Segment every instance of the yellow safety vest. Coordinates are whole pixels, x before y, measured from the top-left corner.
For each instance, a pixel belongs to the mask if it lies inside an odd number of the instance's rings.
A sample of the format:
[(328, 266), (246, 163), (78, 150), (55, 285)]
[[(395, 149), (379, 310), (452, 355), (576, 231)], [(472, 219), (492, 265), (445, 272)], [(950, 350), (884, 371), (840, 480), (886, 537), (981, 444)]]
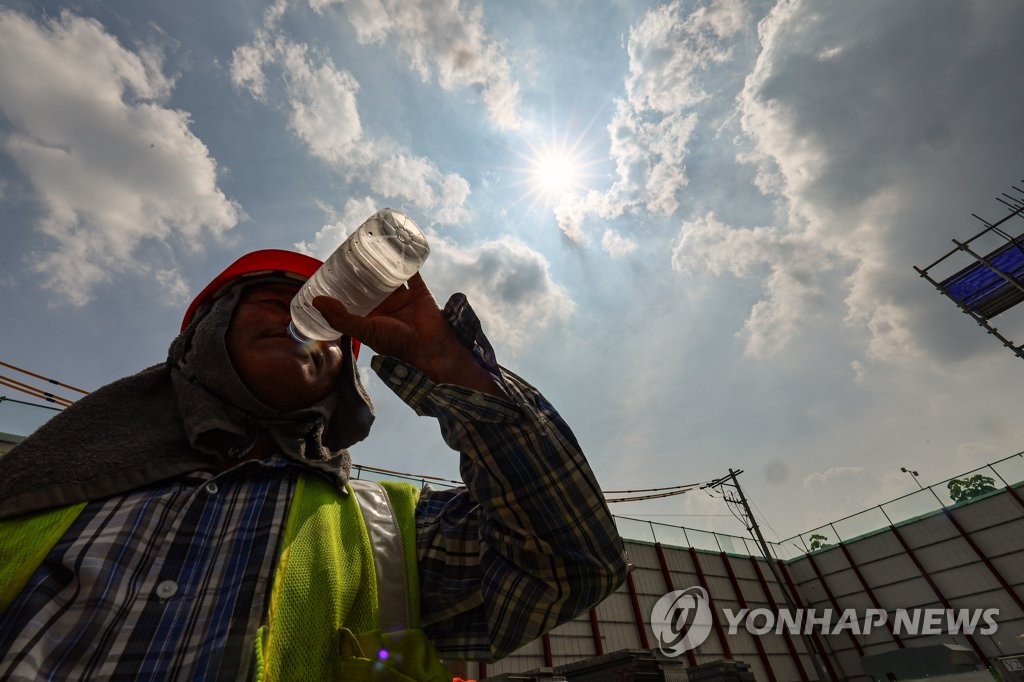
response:
[[(271, 588), (269, 606), (255, 640), (255, 679), (261, 682), (283, 682), (293, 680), (344, 680), (348, 682), (448, 682), (452, 679), (419, 626), (419, 590), (415, 543), (415, 508), (420, 491), (404, 483), (351, 481), (349, 495), (343, 495), (324, 478), (306, 473), (299, 478), (280, 542), (281, 549)], [(46, 556), (83, 509), (84, 503), (0, 521), (0, 613), (10, 605)]]

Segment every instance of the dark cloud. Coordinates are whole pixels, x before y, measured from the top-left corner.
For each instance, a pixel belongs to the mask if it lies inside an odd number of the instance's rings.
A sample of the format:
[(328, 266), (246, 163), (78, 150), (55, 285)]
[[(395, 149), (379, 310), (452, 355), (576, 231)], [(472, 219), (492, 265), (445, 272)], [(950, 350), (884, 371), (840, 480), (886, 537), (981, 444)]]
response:
[[(848, 324), (869, 334), (867, 356), (874, 360), (901, 361), (925, 354), (947, 355), (955, 344), (959, 353), (986, 352), (989, 341), (980, 333), (971, 343), (957, 330), (935, 329), (939, 305), (930, 286), (918, 279), (911, 266), (929, 263), (948, 248), (951, 236), (967, 237), (980, 227), (968, 215), (1020, 176), (1019, 145), (1013, 145), (1024, 95), (1018, 57), (1024, 33), (1024, 6), (1018, 3), (900, 2), (781, 2), (761, 24), (762, 53), (741, 97), (744, 128), (756, 142), (761, 157), (762, 187), (775, 188), (789, 210), (788, 231), (808, 235), (825, 251), (852, 268), (842, 297)], [(948, 324), (964, 325), (950, 302)]]

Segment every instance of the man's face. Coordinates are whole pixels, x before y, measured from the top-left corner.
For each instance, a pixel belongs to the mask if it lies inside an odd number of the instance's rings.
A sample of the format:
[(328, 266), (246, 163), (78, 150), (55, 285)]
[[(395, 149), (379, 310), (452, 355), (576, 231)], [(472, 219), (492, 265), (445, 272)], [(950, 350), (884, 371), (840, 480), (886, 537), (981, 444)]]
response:
[(338, 378), (343, 359), (343, 352), (337, 342), (315, 342), (300, 345), (288, 335), (287, 329), (290, 318), (290, 302), (299, 289), (298, 284), (275, 283), (255, 286), (245, 290), (233, 314), (226, 336), (227, 349), (235, 370), (256, 398), (268, 406), (283, 412), (291, 411), (313, 405), (331, 392)]

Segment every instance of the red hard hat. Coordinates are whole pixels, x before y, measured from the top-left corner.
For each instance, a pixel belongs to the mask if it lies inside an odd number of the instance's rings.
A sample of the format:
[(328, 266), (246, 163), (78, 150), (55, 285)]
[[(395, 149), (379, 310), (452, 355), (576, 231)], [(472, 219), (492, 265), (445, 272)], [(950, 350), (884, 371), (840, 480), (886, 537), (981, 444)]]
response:
[[(291, 275), (303, 281), (311, 277), (322, 264), (320, 260), (304, 254), (276, 249), (266, 249), (243, 255), (214, 278), (191, 302), (182, 321), (181, 330), (185, 329), (202, 306), (212, 302), (230, 286), (240, 279), (259, 276), (278, 274), (286, 276)], [(357, 359), (360, 345), (358, 340), (353, 339), (353, 356)]]

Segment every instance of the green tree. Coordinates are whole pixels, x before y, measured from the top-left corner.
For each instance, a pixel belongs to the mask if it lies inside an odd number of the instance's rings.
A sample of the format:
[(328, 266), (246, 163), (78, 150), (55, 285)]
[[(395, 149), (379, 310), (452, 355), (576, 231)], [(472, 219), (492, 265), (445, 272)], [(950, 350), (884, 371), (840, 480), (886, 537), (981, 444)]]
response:
[(958, 479), (953, 479), (948, 482), (947, 486), (951, 500), (955, 503), (959, 503), (969, 500), (978, 496), (995, 490), (995, 482), (993, 478), (981, 474), (977, 474), (968, 478)]
[(810, 550), (815, 551), (827, 548), (831, 546), (827, 541), (829, 537), (815, 533), (809, 537), (810, 543)]

